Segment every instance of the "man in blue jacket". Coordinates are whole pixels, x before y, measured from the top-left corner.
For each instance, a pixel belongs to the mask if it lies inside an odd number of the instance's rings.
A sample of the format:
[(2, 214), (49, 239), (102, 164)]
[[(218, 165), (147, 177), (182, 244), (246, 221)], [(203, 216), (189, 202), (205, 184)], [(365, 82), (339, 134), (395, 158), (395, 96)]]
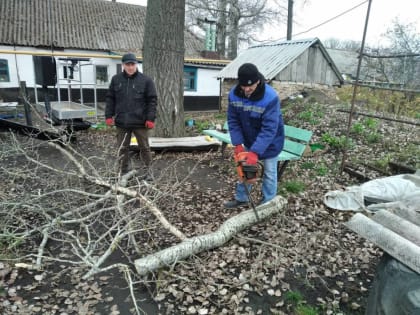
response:
[(137, 142), (140, 150), (140, 156), (146, 167), (149, 167), (152, 161), (150, 147), (148, 141), (148, 130), (154, 128), (154, 122), (156, 117), (157, 95), (155, 85), (152, 79), (138, 71), (136, 56), (132, 53), (123, 54), (122, 61), (123, 71), (113, 76), (106, 97), (105, 119), (108, 126), (116, 125), (117, 129), (117, 144), (121, 174), (128, 172), (129, 156), (129, 147), (132, 134), (137, 138)]
[[(249, 152), (246, 164), (257, 164), (258, 160), (262, 161), (264, 165), (264, 173), (262, 181), (262, 199), (259, 204), (267, 202), (274, 198), (277, 193), (277, 157), (283, 148), (284, 142), (284, 125), (280, 105), (280, 101), (276, 91), (272, 87), (265, 83), (265, 79), (254, 64), (250, 63), (244, 63), (238, 70), (238, 84), (232, 88), (229, 94), (228, 115), (228, 126), (235, 154), (245, 151)], [(224, 203), (224, 208), (235, 208), (247, 204), (249, 200), (243, 183), (237, 182), (235, 199)]]

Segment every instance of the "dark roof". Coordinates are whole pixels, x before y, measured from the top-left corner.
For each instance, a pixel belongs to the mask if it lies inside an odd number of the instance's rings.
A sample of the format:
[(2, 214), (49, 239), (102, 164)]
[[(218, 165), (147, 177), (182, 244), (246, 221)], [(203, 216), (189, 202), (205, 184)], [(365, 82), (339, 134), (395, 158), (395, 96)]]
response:
[(334, 49), (327, 49), (328, 52), (331, 57), (334, 61), (341, 73), (346, 74), (350, 74), (354, 76), (356, 76), (358, 61), (358, 53), (353, 51)]
[[(102, 0), (0, 0), (0, 44), (7, 45), (42, 47), (51, 47), (52, 41), (55, 49), (78, 49), (112, 51), (126, 51), (141, 52), (143, 45), (143, 34), (146, 17), (146, 7)], [(189, 57), (200, 57), (200, 53), (204, 48), (204, 42), (186, 30), (185, 37), (185, 55)]]

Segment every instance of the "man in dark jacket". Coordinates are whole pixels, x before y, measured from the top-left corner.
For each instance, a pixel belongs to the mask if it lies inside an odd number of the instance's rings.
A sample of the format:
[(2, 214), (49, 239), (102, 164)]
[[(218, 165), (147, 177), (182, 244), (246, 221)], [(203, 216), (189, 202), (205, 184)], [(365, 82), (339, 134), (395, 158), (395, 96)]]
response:
[(155, 85), (152, 79), (139, 72), (137, 66), (138, 63), (135, 55), (131, 53), (123, 54), (122, 60), (123, 72), (113, 75), (106, 97), (105, 119), (108, 126), (116, 125), (117, 129), (117, 142), (119, 161), (119, 165), (121, 174), (128, 172), (129, 156), (129, 147), (132, 134), (137, 138), (137, 142), (140, 150), (140, 157), (147, 168), (150, 166), (152, 160), (150, 148), (148, 140), (148, 129), (154, 128), (154, 122), (156, 117), (157, 95)]
[[(228, 126), (235, 154), (245, 151), (249, 152), (246, 163), (251, 165), (256, 164), (260, 159), (264, 164), (264, 173), (262, 183), (262, 192), (263, 198), (259, 204), (267, 202), (274, 198), (277, 193), (277, 157), (283, 148), (284, 142), (284, 125), (280, 105), (280, 101), (276, 92), (272, 87), (265, 83), (265, 79), (254, 64), (248, 63), (244, 63), (238, 70), (238, 84), (232, 88), (229, 94), (228, 115)], [(236, 189), (235, 199), (224, 203), (224, 208), (234, 208), (244, 205), (248, 202), (248, 197), (243, 183), (238, 182)]]

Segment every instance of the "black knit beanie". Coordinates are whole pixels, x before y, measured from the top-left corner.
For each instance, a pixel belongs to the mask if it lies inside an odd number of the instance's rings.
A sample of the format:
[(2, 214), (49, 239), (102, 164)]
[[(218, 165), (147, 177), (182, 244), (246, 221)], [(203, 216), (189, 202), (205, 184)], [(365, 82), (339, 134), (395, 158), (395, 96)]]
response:
[(250, 63), (245, 63), (239, 67), (238, 72), (238, 77), (239, 85), (244, 86), (248, 86), (252, 85), (258, 81), (259, 79), (259, 72), (257, 68), (254, 64)]

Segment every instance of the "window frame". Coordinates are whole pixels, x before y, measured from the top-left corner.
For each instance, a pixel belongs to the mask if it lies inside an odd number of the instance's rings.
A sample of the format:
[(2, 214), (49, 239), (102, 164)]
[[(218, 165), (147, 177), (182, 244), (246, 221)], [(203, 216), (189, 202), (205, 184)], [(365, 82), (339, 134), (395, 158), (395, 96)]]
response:
[(184, 91), (197, 91), (197, 68), (195, 67), (188, 66), (184, 66), (183, 75), (183, 83)]
[[(8, 59), (5, 59), (1, 58), (0, 61), (0, 82), (11, 82), (10, 73), (9, 65), (8, 63)], [(3, 81), (2, 77), (3, 75), (5, 79)], [(2, 66), (2, 62), (4, 62), (4, 66)], [(1, 73), (4, 72), (4, 74)]]
[[(109, 82), (109, 67), (108, 65), (104, 65), (98, 64), (100, 65), (95, 65), (95, 83), (98, 85), (107, 85)], [(98, 81), (98, 67), (104, 68), (106, 71), (106, 80), (104, 81)]]

